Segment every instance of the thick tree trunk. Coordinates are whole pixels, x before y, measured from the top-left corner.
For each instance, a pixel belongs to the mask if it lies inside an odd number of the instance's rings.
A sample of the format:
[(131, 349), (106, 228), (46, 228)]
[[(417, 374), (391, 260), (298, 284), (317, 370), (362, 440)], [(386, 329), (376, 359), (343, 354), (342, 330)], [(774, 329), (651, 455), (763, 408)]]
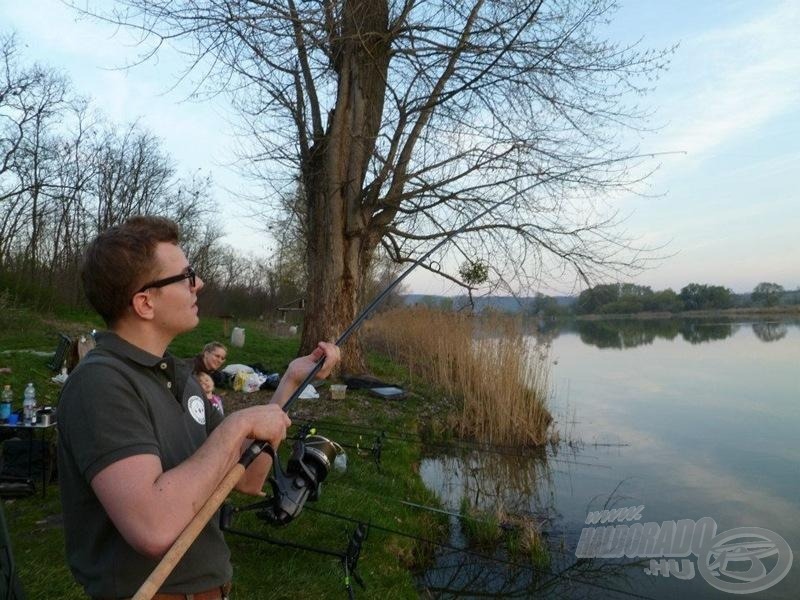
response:
[[(339, 78), (336, 104), (323, 139), (316, 140), (307, 163), (303, 165), (303, 176), (306, 193), (308, 237), (307, 254), (309, 281), (308, 285), (305, 323), (301, 343), (301, 353), (307, 353), (320, 340), (335, 340), (354, 319), (360, 308), (360, 291), (381, 233), (371, 228), (372, 207), (366, 204), (362, 188), (381, 122), (389, 58), (388, 7), (386, 0), (345, 0), (334, 61)], [(366, 368), (358, 336), (354, 334), (342, 349), (342, 372), (353, 373), (365, 372)]]
[[(320, 340), (335, 341), (354, 319), (359, 309), (359, 287), (362, 279), (359, 264), (361, 254), (367, 252), (360, 237), (346, 239), (338, 229), (329, 229), (330, 236), (326, 236), (325, 227), (318, 227), (316, 231), (314, 249), (309, 243), (309, 282), (306, 306), (306, 315), (301, 344), (301, 352), (306, 353)], [(342, 371), (349, 373), (358, 373), (366, 370), (358, 335), (353, 335), (342, 348)], [(329, 215), (334, 222), (339, 221), (337, 214)]]

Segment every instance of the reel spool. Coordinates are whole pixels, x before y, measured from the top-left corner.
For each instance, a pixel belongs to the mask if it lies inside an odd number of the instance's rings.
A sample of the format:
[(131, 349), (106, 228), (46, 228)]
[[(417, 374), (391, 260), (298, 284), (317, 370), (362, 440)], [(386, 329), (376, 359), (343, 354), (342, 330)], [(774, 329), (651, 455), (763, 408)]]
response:
[(342, 447), (337, 443), (322, 436), (318, 435), (310, 435), (301, 440), (305, 447), (304, 461), (316, 463), (320, 472), (318, 480), (320, 484), (327, 476), (337, 456), (344, 452)]
[(266, 450), (273, 458), (273, 474), (268, 478), (273, 491), (273, 496), (269, 504), (257, 515), (273, 524), (284, 525), (292, 521), (301, 511), (307, 500), (316, 501), (319, 497), (320, 484), (327, 478), (336, 458), (343, 450), (339, 444), (319, 435), (309, 435), (295, 443), (285, 471), (283, 469), (276, 453), (269, 445)]

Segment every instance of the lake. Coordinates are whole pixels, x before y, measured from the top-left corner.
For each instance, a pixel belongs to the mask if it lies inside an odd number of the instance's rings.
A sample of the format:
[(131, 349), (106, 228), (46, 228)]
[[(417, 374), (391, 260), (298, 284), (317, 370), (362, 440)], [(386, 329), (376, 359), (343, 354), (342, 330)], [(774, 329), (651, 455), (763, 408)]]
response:
[[(432, 597), (502, 597), (617, 598), (732, 598), (731, 590), (744, 591), (770, 586), (745, 596), (755, 598), (800, 598), (800, 566), (785, 563), (800, 545), (800, 321), (672, 320), (664, 321), (586, 321), (553, 328), (536, 337), (549, 340), (553, 394), (550, 408), (557, 421), (562, 442), (544, 452), (522, 458), (498, 448), (443, 454), (434, 451), (421, 465), (422, 478), (440, 497), (447, 509), (457, 511), (463, 495), (486, 509), (502, 503), (507, 509), (531, 515), (542, 521), (551, 551), (550, 569), (535, 573), (501, 551), (473, 550), (472, 555), (446, 549), (438, 553), (436, 565), (418, 579)], [(638, 519), (608, 523), (586, 524), (588, 512), (627, 507), (638, 509)], [(451, 545), (457, 548), (464, 544), (457, 517), (451, 519)], [(659, 536), (648, 546), (635, 536)], [(671, 572), (667, 564), (670, 549), (676, 554)], [(682, 520), (682, 540), (673, 529)], [(606, 558), (617, 549), (625, 558)], [(582, 557), (576, 556), (583, 529)], [(730, 531), (745, 527), (759, 530)], [(494, 561), (478, 555), (492, 554)]]

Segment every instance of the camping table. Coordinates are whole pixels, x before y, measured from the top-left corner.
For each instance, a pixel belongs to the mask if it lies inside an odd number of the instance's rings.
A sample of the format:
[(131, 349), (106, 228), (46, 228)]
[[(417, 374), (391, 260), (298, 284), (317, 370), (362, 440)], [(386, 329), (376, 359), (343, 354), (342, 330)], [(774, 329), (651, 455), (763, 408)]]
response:
[(48, 471), (46, 467), (49, 456), (49, 446), (46, 442), (48, 435), (48, 431), (56, 426), (56, 422), (51, 422), (46, 425), (37, 423), (36, 425), (26, 425), (22, 423), (11, 424), (7, 423), (1, 423), (0, 427), (9, 429), (25, 431), (27, 434), (29, 443), (28, 456), (28, 479), (31, 479), (32, 473), (32, 464), (33, 444), (36, 430), (41, 431), (41, 454), (42, 476), (42, 497), (45, 498)]

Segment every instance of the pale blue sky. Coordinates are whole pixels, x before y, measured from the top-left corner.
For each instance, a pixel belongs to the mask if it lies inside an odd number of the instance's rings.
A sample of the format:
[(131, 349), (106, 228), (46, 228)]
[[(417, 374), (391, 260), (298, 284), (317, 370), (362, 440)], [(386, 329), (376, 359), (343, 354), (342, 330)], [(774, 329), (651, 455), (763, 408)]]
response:
[[(657, 111), (652, 124), (660, 126), (640, 141), (643, 152), (682, 151), (662, 160), (660, 170), (648, 181), (647, 197), (631, 196), (617, 199), (620, 210), (630, 215), (625, 230), (652, 245), (668, 244), (666, 253), (673, 254), (636, 279), (656, 289), (671, 287), (676, 290), (691, 282), (713, 283), (748, 292), (760, 281), (774, 281), (788, 288), (800, 287), (800, 167), (800, 2), (789, 0), (746, 1), (627, 0), (611, 27), (612, 35), (622, 40), (644, 39), (646, 45), (658, 48), (680, 43), (670, 68), (646, 103)], [(189, 88), (169, 89), (182, 65), (174, 56), (165, 55), (131, 70), (112, 70), (135, 58), (137, 49), (125, 43), (126, 35), (88, 19), (76, 22), (76, 14), (56, 0), (0, 0), (0, 31), (16, 30), (26, 58), (60, 69), (70, 77), (76, 91), (90, 96), (110, 119), (124, 123), (137, 118), (160, 137), (182, 171), (211, 170), (218, 185), (216, 196), (231, 214), (244, 214), (244, 208), (230, 204), (228, 190), (244, 189), (241, 179), (223, 166), (232, 157), (225, 101), (221, 98), (201, 104), (185, 101)], [(229, 220), (227, 242), (247, 252), (265, 253), (269, 239)], [(458, 293), (449, 284), (411, 276), (411, 290), (432, 293)], [(574, 281), (552, 282), (546, 293), (574, 293)]]

